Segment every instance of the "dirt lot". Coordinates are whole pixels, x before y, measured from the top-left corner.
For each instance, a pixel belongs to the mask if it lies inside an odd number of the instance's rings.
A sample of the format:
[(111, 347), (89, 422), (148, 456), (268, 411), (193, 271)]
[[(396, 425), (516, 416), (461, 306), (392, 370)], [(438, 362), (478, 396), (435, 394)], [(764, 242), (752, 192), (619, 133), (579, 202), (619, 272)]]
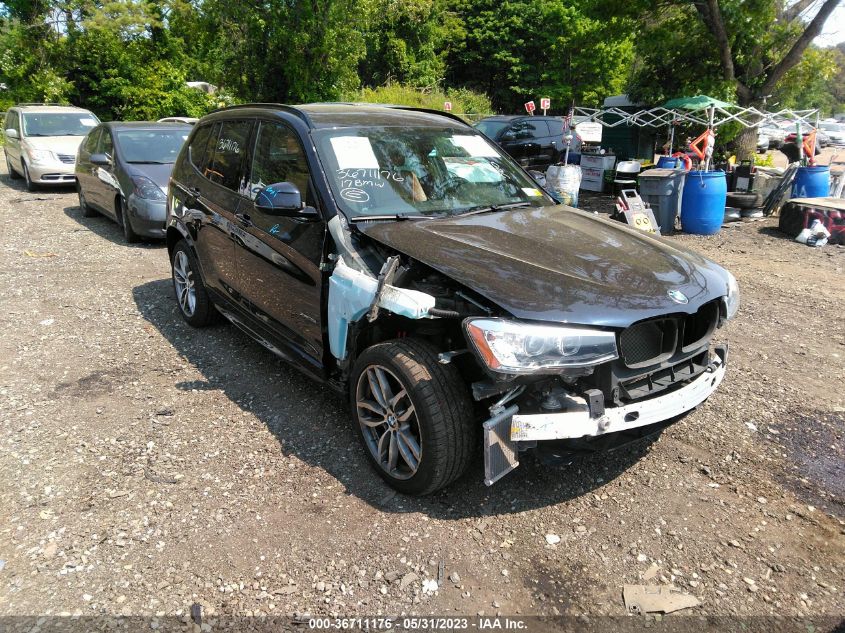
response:
[[(771, 220), (738, 224), (713, 237), (675, 236), (670, 240), (708, 255), (734, 272), (743, 291), (740, 316), (716, 335), (732, 347), (727, 379), (712, 398), (654, 441), (551, 471), (529, 460), (492, 489), (483, 486), (480, 464), (452, 489), (422, 500), (396, 496), (372, 473), (352, 432), (344, 402), (327, 389), (316, 386), (228, 325), (197, 332), (182, 323), (172, 296), (166, 250), (161, 244), (127, 246), (117, 226), (104, 218), (83, 219), (74, 192), (30, 192), (0, 175), (2, 336), (0, 360), (0, 614), (186, 614), (195, 601), (209, 614), (517, 614), (624, 615), (623, 583), (674, 584), (702, 600), (692, 614), (728, 615), (845, 616), (845, 333), (843, 326), (845, 247), (807, 248), (777, 233)], [(423, 581), (440, 578), (437, 592), (423, 592)]]

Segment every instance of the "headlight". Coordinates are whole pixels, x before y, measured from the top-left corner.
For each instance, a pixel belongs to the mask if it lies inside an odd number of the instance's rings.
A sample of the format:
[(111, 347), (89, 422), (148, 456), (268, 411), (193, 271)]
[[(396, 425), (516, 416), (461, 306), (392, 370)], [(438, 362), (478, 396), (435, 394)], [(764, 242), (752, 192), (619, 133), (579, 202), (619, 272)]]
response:
[(33, 149), (28, 149), (27, 152), (30, 158), (33, 163), (45, 163), (54, 162), (55, 158), (52, 152), (47, 150)]
[(132, 176), (132, 180), (134, 187), (134, 194), (140, 198), (161, 201), (166, 200), (166, 195), (158, 185), (150, 179), (144, 176)]
[(571, 326), (556, 326), (536, 325), (498, 319), (470, 319), (464, 322), (467, 335), (479, 356), (492, 371), (509, 374), (552, 373), (565, 368), (595, 365), (617, 358), (616, 338), (614, 332)]
[(726, 309), (727, 307), (726, 317), (728, 320), (733, 318), (736, 314), (740, 305), (740, 296), (738, 284), (734, 276), (730, 272), (726, 271), (728, 277), (726, 301)]

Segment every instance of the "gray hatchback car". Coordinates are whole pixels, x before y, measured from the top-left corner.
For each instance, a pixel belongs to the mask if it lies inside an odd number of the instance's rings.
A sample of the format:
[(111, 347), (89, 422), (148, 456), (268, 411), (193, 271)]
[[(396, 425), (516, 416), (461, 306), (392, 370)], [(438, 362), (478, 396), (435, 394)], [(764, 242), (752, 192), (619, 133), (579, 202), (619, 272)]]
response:
[(127, 242), (135, 242), (142, 238), (163, 238), (165, 234), (166, 206), (166, 190), (174, 162), (191, 130), (191, 126), (186, 124), (142, 122), (110, 122), (99, 125), (88, 134), (80, 146), (76, 162), (76, 174), (79, 203), (85, 217), (92, 217), (99, 212), (115, 220), (122, 228)]

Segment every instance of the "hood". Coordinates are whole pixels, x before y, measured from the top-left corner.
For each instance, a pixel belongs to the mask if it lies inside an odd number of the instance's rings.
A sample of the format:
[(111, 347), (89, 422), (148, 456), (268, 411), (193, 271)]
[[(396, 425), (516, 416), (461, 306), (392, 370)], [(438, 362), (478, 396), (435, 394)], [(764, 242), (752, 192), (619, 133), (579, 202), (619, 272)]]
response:
[(161, 188), (166, 191), (168, 187), (169, 181), (174, 165), (172, 164), (153, 164), (131, 163), (124, 163), (126, 172), (130, 176), (139, 175), (147, 177), (154, 182)]
[[(642, 319), (672, 313), (693, 313), (703, 304), (727, 293), (726, 271), (708, 259), (621, 224), (563, 206), (552, 206), (451, 218), (364, 223), (354, 225), (367, 236), (413, 258), (454, 279), (520, 319), (617, 327), (625, 327)], [(671, 298), (669, 291), (681, 291), (689, 302), (681, 305)]]
[(52, 136), (46, 137), (32, 136), (24, 139), (27, 146), (33, 149), (47, 150), (56, 153), (76, 156), (78, 148), (85, 137), (81, 136)]

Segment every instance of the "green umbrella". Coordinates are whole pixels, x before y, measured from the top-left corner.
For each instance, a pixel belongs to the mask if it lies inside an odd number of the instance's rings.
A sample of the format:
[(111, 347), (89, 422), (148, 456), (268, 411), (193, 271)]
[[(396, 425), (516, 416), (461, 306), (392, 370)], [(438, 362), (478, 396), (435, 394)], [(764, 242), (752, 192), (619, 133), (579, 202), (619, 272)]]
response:
[(680, 109), (696, 111), (703, 110), (712, 107), (717, 107), (724, 108), (731, 107), (733, 104), (728, 103), (705, 95), (700, 95), (692, 97), (682, 97), (670, 100), (663, 105), (668, 109)]

